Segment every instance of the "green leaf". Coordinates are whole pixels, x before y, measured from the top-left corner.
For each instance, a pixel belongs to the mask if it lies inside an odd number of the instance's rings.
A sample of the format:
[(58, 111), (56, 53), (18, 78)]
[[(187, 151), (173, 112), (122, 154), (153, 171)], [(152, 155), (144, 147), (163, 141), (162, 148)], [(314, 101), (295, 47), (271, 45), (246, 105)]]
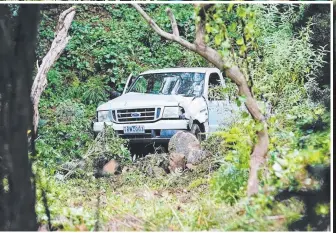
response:
[(205, 35), (205, 38), (204, 39), (207, 44), (209, 41), (209, 35)]
[(247, 97), (243, 95), (242, 96), (238, 96), (238, 98), (241, 102), (245, 103), (247, 99)]
[(245, 18), (246, 16), (246, 9), (241, 7), (239, 7), (237, 11), (237, 15), (241, 18)]
[(241, 102), (239, 98), (237, 98), (236, 101), (237, 106), (240, 107), (241, 106)]
[(237, 27), (237, 23), (235, 22), (234, 22), (230, 24), (228, 28), (229, 28), (229, 31), (234, 32), (236, 32)]
[(241, 36), (241, 38), (237, 39), (236, 43), (238, 44), (236, 45), (240, 45), (240, 46), (244, 44), (244, 40)]
[(249, 117), (249, 114), (247, 112), (243, 112), (242, 115), (243, 118), (245, 118)]
[(261, 122), (257, 122), (259, 123), (256, 123), (255, 128), (257, 132), (258, 130), (258, 132), (263, 130), (264, 127), (262, 123)]
[(230, 3), (228, 7), (227, 12), (230, 12), (232, 9), (234, 5), (235, 4)]
[(228, 49), (224, 49), (222, 52), (222, 56), (224, 57), (228, 57), (230, 52), (229, 51)]
[(228, 49), (224, 49), (220, 51), (219, 52), (222, 57), (226, 57), (229, 56), (230, 53)]
[(231, 47), (229, 40), (225, 40), (222, 44), (223, 48), (226, 48), (227, 49)]
[(207, 33), (210, 33), (212, 28), (211, 27), (209, 23), (206, 23), (205, 28)]
[(220, 45), (222, 41), (221, 35), (219, 34), (218, 33), (215, 37), (215, 43), (216, 45)]
[(247, 49), (248, 48), (244, 45), (242, 45), (239, 50), (239, 54), (242, 56), (243, 56)]

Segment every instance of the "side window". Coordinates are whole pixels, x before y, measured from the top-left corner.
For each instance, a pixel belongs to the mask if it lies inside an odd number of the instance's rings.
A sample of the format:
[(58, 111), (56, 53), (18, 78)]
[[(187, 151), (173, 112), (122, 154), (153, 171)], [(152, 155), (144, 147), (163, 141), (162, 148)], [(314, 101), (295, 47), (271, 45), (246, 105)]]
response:
[(217, 73), (211, 73), (209, 77), (209, 86), (208, 97), (210, 101), (217, 100), (221, 100), (222, 98), (222, 86), (219, 74)]
[(219, 73), (211, 73), (209, 79), (209, 88), (213, 88), (216, 87), (221, 86), (221, 83), (220, 78), (218, 74)]

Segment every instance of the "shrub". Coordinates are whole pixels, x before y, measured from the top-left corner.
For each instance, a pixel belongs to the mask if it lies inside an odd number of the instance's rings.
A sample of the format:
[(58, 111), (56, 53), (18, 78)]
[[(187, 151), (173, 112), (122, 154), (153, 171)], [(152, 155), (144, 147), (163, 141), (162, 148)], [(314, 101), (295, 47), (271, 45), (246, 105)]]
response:
[(83, 102), (87, 104), (93, 104), (97, 105), (101, 102), (106, 101), (109, 96), (108, 92), (112, 89), (104, 83), (104, 81), (99, 77), (92, 77), (83, 85), (82, 90), (83, 88), (83, 93), (82, 98)]
[(65, 100), (56, 107), (54, 111), (47, 112), (43, 112), (43, 115), (48, 119), (39, 129), (39, 137), (36, 143), (37, 149), (39, 152), (39, 157), (46, 166), (51, 167), (69, 160), (82, 157), (87, 146), (93, 137), (90, 125), (90, 120), (86, 117), (85, 110), (85, 106), (70, 100)]
[(239, 168), (236, 166), (229, 163), (223, 164), (217, 172), (213, 176), (210, 182), (210, 188), (212, 189), (214, 197), (219, 200), (221, 200), (232, 205), (238, 200), (246, 195), (246, 190), (248, 175), (248, 169), (244, 168)]
[(117, 136), (115, 132), (112, 127), (105, 124), (104, 130), (99, 133), (94, 141), (89, 148), (85, 156), (85, 159), (89, 159), (91, 161), (97, 161), (101, 160), (108, 161), (114, 159), (122, 163), (126, 163), (131, 161), (131, 157), (130, 153), (128, 149), (128, 141)]
[(205, 149), (209, 150), (214, 155), (216, 155), (221, 164), (222, 164), (218, 171), (215, 172), (210, 181), (210, 187), (216, 200), (221, 200), (230, 204), (234, 204), (238, 200), (246, 195), (246, 189), (248, 176), (249, 160), (252, 149), (253, 141), (256, 139), (254, 134), (256, 125), (253, 121), (247, 119), (245, 122), (239, 122), (235, 124), (228, 130), (214, 133), (204, 144)]
[(70, 100), (66, 100), (62, 102), (56, 107), (55, 113), (56, 117), (56, 118), (58, 122), (63, 122), (67, 124), (71, 124), (83, 118), (84, 118), (84, 108), (86, 107), (81, 104), (79, 104)]

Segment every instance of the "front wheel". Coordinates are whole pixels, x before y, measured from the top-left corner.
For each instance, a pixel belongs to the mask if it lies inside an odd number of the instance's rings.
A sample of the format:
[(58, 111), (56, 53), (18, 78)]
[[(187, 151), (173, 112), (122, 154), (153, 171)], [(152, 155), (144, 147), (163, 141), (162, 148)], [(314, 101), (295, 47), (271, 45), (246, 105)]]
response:
[(196, 137), (200, 142), (204, 140), (205, 139), (205, 135), (203, 134), (202, 133), (200, 126), (197, 124), (193, 124), (191, 128), (191, 133), (195, 135)]

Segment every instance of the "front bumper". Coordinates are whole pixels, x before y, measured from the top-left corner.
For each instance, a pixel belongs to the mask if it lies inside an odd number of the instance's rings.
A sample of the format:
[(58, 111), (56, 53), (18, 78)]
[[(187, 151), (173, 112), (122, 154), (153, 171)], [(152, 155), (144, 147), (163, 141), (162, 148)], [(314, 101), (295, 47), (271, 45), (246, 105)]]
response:
[[(188, 120), (176, 119), (178, 120), (160, 120), (155, 122), (151, 122), (131, 124), (124, 124), (108, 122), (94, 122), (93, 127), (93, 132), (98, 133), (104, 129), (104, 123), (107, 125), (111, 125), (118, 136), (122, 138), (128, 139), (132, 143), (164, 143), (168, 142), (171, 137), (178, 131), (183, 130), (188, 130)], [(129, 126), (131, 125), (143, 125), (145, 129), (145, 133), (141, 134), (124, 134), (124, 126)]]

